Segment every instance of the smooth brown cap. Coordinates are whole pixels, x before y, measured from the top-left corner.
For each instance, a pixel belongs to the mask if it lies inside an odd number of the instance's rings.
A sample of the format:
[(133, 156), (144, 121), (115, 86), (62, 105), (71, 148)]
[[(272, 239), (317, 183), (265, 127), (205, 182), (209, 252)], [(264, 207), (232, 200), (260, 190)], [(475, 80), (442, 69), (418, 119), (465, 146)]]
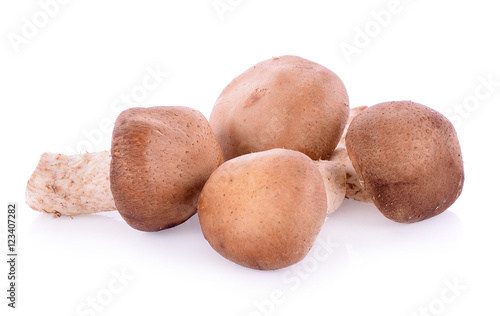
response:
[(274, 148), (285, 148), (300, 151), (314, 160), (329, 158), (338, 144), (349, 115), (349, 104), (347, 92), (341, 80), (335, 73), (323, 66), (308, 60), (294, 56), (283, 56), (260, 62), (237, 77), (223, 90), (214, 106), (210, 119), (214, 132), (222, 147), (226, 160), (248, 153), (262, 151)]
[(284, 149), (275, 149), (267, 151), (244, 155), (226, 162), (219, 167), (211, 176), (204, 187), (200, 196), (198, 210), (199, 219), (204, 236), (213, 248), (224, 257), (238, 264), (255, 269), (269, 270), (282, 268), (293, 264), (303, 259), (312, 246), (325, 220), (327, 204), (325, 189), (320, 172), (312, 160), (302, 153)]
[(420, 221), (438, 215), (452, 205), (461, 193), (464, 180), (464, 171), (460, 145), (455, 129), (449, 120), (437, 111), (423, 105), (409, 101), (397, 101), (378, 104), (368, 108), (355, 117), (350, 126), (346, 138), (346, 143), (348, 154), (361, 181), (377, 207), (386, 217), (397, 222), (410, 223)]
[(117, 209), (128, 224), (134, 228), (144, 231), (156, 231), (175, 226), (185, 221), (195, 213), (198, 197), (204, 184), (211, 174), (223, 161), (222, 151), (206, 119), (199, 111), (184, 107), (165, 107), (133, 108), (123, 111), (116, 120), (111, 147), (110, 185)]

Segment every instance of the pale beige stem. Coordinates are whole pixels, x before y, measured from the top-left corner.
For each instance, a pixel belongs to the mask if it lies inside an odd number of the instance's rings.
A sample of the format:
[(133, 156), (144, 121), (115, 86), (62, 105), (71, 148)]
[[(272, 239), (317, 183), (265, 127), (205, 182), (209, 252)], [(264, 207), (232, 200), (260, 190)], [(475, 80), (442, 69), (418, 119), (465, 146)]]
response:
[(369, 108), (366, 106), (359, 106), (361, 107), (351, 108), (350, 110), (349, 117), (347, 123), (345, 127), (340, 141), (338, 145), (338, 147), (346, 148), (345, 147), (345, 138), (349, 127), (354, 118), (360, 113), (367, 108)]
[(57, 216), (65, 215), (69, 216), (116, 210), (114, 200), (110, 190), (109, 172), (111, 156), (108, 150), (103, 152), (89, 153), (78, 155), (67, 155), (48, 153), (44, 153), (41, 157), (37, 167), (28, 182), (26, 189), (26, 204), (35, 210)]
[(361, 107), (352, 108), (350, 111), (350, 115), (342, 136), (341, 140), (330, 160), (341, 165), (345, 171), (346, 175), (346, 191), (345, 198), (368, 203), (373, 203), (370, 196), (366, 191), (361, 183), (357, 174), (349, 158), (345, 145), (345, 138), (348, 129), (352, 121), (355, 117), (357, 115), (367, 108), (367, 106), (359, 106)]
[(315, 162), (322, 176), (327, 196), (327, 215), (332, 213), (339, 208), (343, 201), (346, 194), (346, 173), (344, 168), (337, 162), (330, 161), (326, 160), (320, 160)]
[(346, 149), (339, 146), (335, 151), (333, 155), (329, 160), (340, 165), (344, 171), (346, 175), (346, 191), (345, 198), (368, 203), (373, 203), (370, 196), (364, 188), (360, 181), (358, 176), (348, 156)]

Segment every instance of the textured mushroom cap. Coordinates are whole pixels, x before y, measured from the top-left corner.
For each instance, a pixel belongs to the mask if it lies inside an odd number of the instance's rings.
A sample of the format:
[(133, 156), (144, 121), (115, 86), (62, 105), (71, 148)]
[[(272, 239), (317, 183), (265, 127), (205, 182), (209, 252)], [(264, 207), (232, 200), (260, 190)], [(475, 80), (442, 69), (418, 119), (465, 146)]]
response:
[(210, 117), (210, 123), (221, 146), (226, 160), (248, 153), (262, 151), (274, 148), (284, 148), (301, 151), (313, 159), (328, 159), (338, 144), (349, 115), (348, 95), (340, 78), (330, 70), (314, 62), (295, 56), (284, 56), (267, 60), (257, 64), (236, 78), (224, 89), (216, 102)]
[(377, 208), (388, 218), (397, 222), (408, 223), (420, 221), (439, 214), (451, 206), (461, 193), (464, 180), (463, 162), (459, 143), (455, 129), (448, 119), (436, 111), (423, 105), (409, 101), (397, 101), (378, 104), (368, 108), (354, 118), (347, 133), (346, 140), (347, 151), (361, 182), (371, 196)]
[(135, 229), (146, 231), (156, 231), (175, 226), (183, 222), (196, 213), (197, 200), (204, 184), (211, 174), (223, 161), (222, 151), (205, 117), (198, 111), (184, 107), (152, 107), (150, 108), (133, 108), (123, 111), (117, 118), (114, 129), (111, 149), (110, 184), (117, 209), (126, 222)]
[(299, 152), (283, 149), (274, 149), (267, 151), (244, 155), (224, 163), (213, 173), (205, 185), (200, 196), (198, 208), (199, 219), (204, 236), (213, 248), (224, 257), (238, 264), (255, 269), (269, 270), (282, 268), (293, 264), (303, 259), (312, 246), (325, 220), (327, 204), (325, 188), (319, 170), (311, 159)]

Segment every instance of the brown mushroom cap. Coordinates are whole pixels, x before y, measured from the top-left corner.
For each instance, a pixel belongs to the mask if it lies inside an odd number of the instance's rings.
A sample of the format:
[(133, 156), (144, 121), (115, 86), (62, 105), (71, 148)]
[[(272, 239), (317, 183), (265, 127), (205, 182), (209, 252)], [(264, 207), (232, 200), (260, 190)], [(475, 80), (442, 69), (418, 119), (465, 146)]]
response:
[(330, 70), (314, 62), (295, 56), (285, 56), (266, 60), (257, 64), (236, 78), (224, 89), (216, 102), (210, 117), (210, 123), (221, 145), (226, 160), (245, 154), (276, 148), (285, 148), (299, 151), (304, 153), (314, 160), (329, 158), (338, 144), (349, 115), (349, 105), (347, 92), (340, 78)]
[(325, 188), (319, 170), (311, 159), (300, 152), (283, 149), (275, 149), (267, 151), (244, 155), (224, 163), (213, 173), (205, 185), (199, 198), (198, 213), (203, 233), (208, 242), (219, 254), (236, 263), (250, 268), (266, 270), (277, 269), (291, 265), (303, 259), (312, 246), (325, 220), (327, 204)]
[(461, 193), (464, 180), (464, 172), (460, 146), (455, 129), (448, 119), (436, 111), (423, 105), (409, 101), (397, 101), (378, 104), (368, 108), (354, 118), (347, 133), (346, 140), (347, 151), (361, 182), (371, 196), (377, 208), (388, 218), (397, 222), (408, 223), (420, 221), (439, 214), (451, 206)]
[(156, 231), (175, 226), (183, 222), (196, 213), (197, 200), (204, 184), (211, 174), (223, 161), (222, 151), (205, 117), (198, 111), (184, 107), (153, 107), (149, 108), (133, 108), (123, 111), (116, 120), (111, 147), (110, 185), (117, 209), (126, 222), (135, 229), (146, 231)]

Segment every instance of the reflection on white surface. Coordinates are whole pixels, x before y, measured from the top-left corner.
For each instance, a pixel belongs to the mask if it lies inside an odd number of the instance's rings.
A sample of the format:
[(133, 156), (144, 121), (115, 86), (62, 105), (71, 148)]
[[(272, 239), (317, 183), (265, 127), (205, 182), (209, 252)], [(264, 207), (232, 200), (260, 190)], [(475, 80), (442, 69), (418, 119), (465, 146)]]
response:
[[(302, 261), (292, 266), (276, 271), (258, 271), (239, 266), (223, 258), (212, 249), (203, 237), (196, 215), (183, 224), (176, 227), (155, 233), (141, 232), (130, 228), (116, 212), (84, 216), (55, 218), (44, 214), (37, 215), (31, 224), (29, 236), (24, 243), (30, 247), (24, 249), (25, 256), (37, 260), (41, 266), (54, 267), (50, 262), (58, 262), (57, 275), (66, 277), (48, 278), (59, 287), (71, 289), (71, 299), (66, 308), (73, 310), (105, 290), (112, 271), (126, 268), (134, 277), (134, 281), (119, 295), (114, 295), (110, 305), (98, 305), (105, 310), (110, 310), (120, 304), (127, 304), (128, 295), (144, 295), (141, 284), (159, 292), (155, 296), (166, 291), (177, 297), (183, 291), (200, 294), (213, 288), (231, 297), (234, 304), (234, 310), (244, 314), (284, 311), (293, 306), (291, 302), (319, 288), (332, 293), (353, 290), (351, 286), (366, 288), (377, 286), (371, 280), (381, 278), (388, 282), (397, 282), (408, 277), (407, 273), (418, 273), (417, 267), (423, 271), (433, 265), (432, 261), (443, 256), (451, 256), (461, 249), (462, 229), (459, 218), (451, 211), (447, 211), (436, 217), (415, 224), (399, 224), (386, 219), (373, 205), (347, 200), (338, 211), (328, 217), (312, 249)], [(34, 286), (28, 271), (24, 271), (25, 285)], [(183, 284), (184, 290), (162, 287), (172, 283)], [(394, 279), (387, 277), (388, 270), (401, 277)], [(71, 266), (79, 266), (79, 271), (72, 271)], [(345, 298), (336, 303), (341, 304), (346, 302)], [(439, 275), (445, 272), (436, 270)]]

